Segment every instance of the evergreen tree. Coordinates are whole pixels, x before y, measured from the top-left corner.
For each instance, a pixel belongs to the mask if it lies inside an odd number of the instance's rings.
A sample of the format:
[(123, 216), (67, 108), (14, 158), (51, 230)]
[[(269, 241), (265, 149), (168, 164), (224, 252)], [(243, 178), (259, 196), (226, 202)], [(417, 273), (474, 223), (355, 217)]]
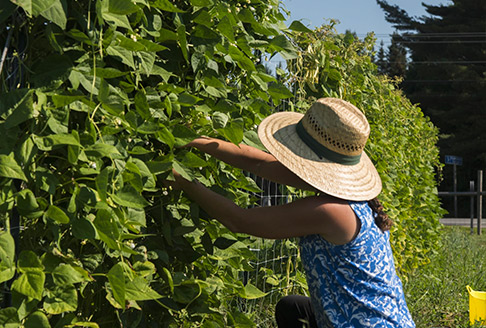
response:
[(398, 34), (394, 33), (391, 39), (391, 44), (388, 49), (387, 58), (387, 62), (386, 73), (391, 77), (404, 77), (406, 73), (407, 69), (407, 53), (405, 48), (400, 42)]
[(375, 63), (377, 66), (378, 72), (381, 74), (387, 74), (387, 69), (386, 56), (384, 48), (384, 44), (383, 39), (380, 44), (380, 47), (376, 56)]
[(439, 144), (442, 155), (452, 154), (464, 157), (464, 165), (469, 168), (472, 177), (477, 168), (484, 168), (486, 164), (486, 135), (483, 130), (486, 125), (486, 94), (483, 90), (486, 86), (486, 63), (484, 59), (486, 54), (486, 35), (485, 31), (486, 1), (468, 0), (454, 0), (450, 3), (436, 6), (423, 4), (430, 16), (412, 17), (396, 5), (390, 5), (384, 0), (376, 0), (385, 12), (386, 19), (401, 33), (395, 38), (410, 51), (410, 62), (405, 80), (402, 85), (407, 96), (415, 103), (420, 103), (424, 111), (439, 128), (442, 134)]

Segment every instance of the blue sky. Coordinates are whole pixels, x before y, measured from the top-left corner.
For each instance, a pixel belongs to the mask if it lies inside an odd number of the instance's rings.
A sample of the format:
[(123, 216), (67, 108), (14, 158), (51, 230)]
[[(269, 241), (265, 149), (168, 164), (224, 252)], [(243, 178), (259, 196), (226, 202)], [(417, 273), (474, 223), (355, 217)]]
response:
[[(382, 39), (386, 48), (390, 43), (389, 35), (393, 33), (394, 29), (390, 23), (386, 22), (384, 12), (374, 0), (282, 0), (283, 6), (286, 10), (290, 11), (290, 15), (287, 20), (288, 26), (294, 20), (300, 20), (303, 24), (312, 29), (325, 23), (329, 22), (329, 19), (334, 19), (340, 22), (336, 27), (337, 31), (341, 33), (350, 30), (357, 33), (358, 37), (363, 38), (368, 32), (374, 32), (377, 40), (377, 49)], [(388, 0), (389, 5), (397, 5), (401, 8), (407, 11), (410, 16), (419, 16), (429, 15), (422, 6), (422, 2), (431, 5), (450, 4), (452, 0)], [(279, 62), (285, 63), (278, 54), (267, 63), (271, 69), (274, 69)]]
[[(308, 27), (313, 28), (327, 22), (330, 18), (339, 20), (340, 24), (337, 27), (338, 32), (344, 32), (348, 29), (356, 33), (361, 37), (372, 31), (375, 32), (378, 44), (383, 39), (386, 45), (389, 41), (389, 34), (393, 33), (394, 29), (389, 23), (385, 21), (383, 10), (379, 7), (375, 0), (282, 0), (284, 7), (292, 13), (287, 21), (299, 20)], [(424, 2), (430, 5), (449, 4), (451, 0), (388, 0), (389, 4), (398, 6), (407, 11), (409, 15), (414, 16), (428, 15), (421, 3)]]

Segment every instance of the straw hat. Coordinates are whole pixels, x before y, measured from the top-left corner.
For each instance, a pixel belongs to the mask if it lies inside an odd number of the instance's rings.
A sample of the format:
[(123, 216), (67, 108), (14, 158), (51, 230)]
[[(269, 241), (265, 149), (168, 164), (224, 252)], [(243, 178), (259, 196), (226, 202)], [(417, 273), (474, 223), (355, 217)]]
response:
[(263, 120), (258, 129), (258, 134), (261, 141), (271, 154), (279, 161), (311, 186), (327, 194), (343, 199), (358, 201), (370, 200), (377, 196), (382, 188), (381, 179), (373, 164), (364, 151), (364, 148), (370, 132), (370, 128), (365, 116), (360, 110), (350, 103), (340, 99), (332, 98), (321, 98), (315, 102), (305, 114), (293, 112), (281, 112), (273, 114)]

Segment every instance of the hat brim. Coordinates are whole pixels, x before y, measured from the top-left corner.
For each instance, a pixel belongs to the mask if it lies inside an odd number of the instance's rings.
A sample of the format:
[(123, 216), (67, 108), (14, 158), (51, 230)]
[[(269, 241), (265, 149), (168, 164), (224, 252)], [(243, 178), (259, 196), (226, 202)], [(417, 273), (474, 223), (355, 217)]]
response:
[(303, 180), (313, 187), (325, 193), (338, 198), (355, 201), (362, 201), (374, 199), (381, 191), (382, 183), (379, 174), (367, 154), (363, 151), (359, 163), (354, 165), (345, 165), (333, 162), (324, 158), (319, 158), (300, 138), (297, 134), (295, 127), (304, 114), (293, 112), (279, 112), (271, 115), (262, 121), (258, 129), (258, 135), (262, 143), (271, 154), (280, 162)]

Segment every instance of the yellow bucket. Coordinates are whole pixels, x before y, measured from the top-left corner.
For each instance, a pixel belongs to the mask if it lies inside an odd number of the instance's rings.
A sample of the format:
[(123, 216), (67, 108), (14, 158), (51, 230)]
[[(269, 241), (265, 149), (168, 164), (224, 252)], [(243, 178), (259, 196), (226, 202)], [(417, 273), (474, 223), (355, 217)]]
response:
[(466, 286), (469, 294), (469, 305), (470, 323), (473, 324), (477, 321), (481, 323), (486, 323), (486, 292), (482, 291), (474, 291), (470, 286)]

